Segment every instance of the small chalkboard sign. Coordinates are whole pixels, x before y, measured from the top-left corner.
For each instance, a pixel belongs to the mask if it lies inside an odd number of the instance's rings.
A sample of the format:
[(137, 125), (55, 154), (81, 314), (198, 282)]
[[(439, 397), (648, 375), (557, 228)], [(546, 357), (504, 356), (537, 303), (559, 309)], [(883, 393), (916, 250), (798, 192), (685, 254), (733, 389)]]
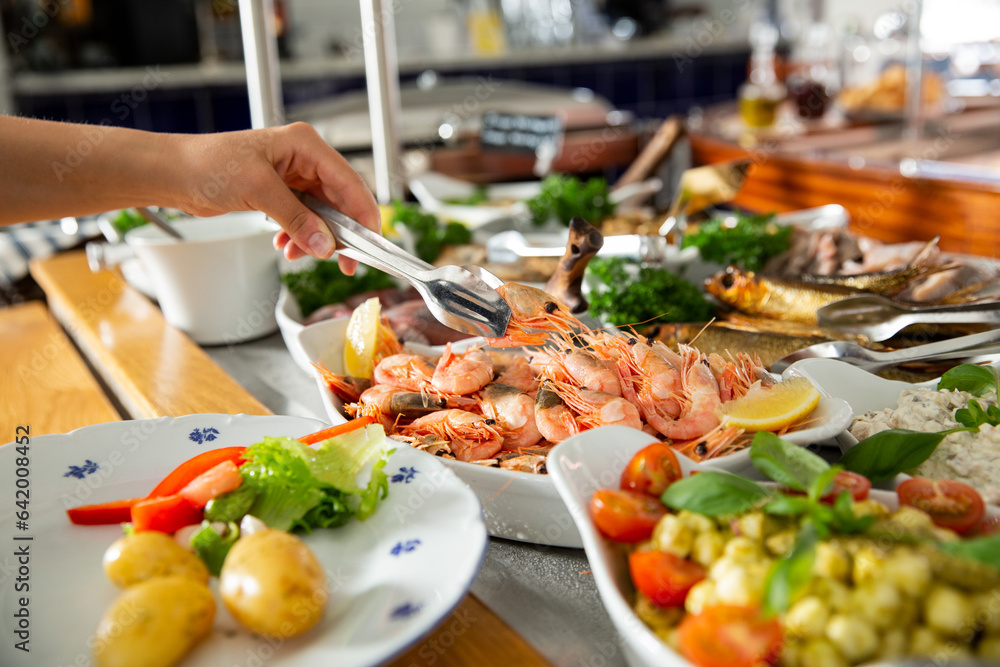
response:
[(562, 122), (556, 116), (532, 116), (520, 114), (492, 112), (483, 114), (480, 138), (482, 148), (536, 154), (539, 147), (548, 144), (554, 148), (558, 146), (562, 129)]

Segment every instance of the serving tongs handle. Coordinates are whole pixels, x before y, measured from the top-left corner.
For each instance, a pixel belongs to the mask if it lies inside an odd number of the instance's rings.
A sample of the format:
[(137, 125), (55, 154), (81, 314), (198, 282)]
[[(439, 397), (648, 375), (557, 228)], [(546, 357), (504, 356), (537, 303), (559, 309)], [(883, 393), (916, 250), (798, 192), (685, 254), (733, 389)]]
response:
[(337, 251), (343, 255), (411, 283), (423, 282), (424, 278), (421, 274), (433, 270), (433, 266), (406, 252), (383, 237), (318, 199), (305, 193), (298, 193), (299, 199), (308, 207), (328, 221), (335, 223), (327, 225), (342, 248)]

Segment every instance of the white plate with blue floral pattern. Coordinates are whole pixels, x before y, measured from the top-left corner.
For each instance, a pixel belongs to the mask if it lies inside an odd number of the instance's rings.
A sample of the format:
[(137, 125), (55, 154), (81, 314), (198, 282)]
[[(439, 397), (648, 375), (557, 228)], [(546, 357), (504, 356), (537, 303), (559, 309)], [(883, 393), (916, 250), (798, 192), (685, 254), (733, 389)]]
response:
[[(0, 473), (8, 501), (0, 510), (0, 616), (0, 664), (10, 667), (22, 665), (92, 664), (90, 640), (102, 614), (119, 592), (102, 573), (102, 553), (122, 532), (118, 526), (74, 526), (67, 521), (65, 508), (144, 495), (176, 465), (209, 448), (250, 445), (269, 435), (299, 437), (323, 427), (321, 422), (300, 417), (206, 414), (101, 424), (63, 434), (31, 437), (26, 462), (14, 443), (0, 447)], [(264, 640), (241, 628), (219, 602), (213, 633), (184, 660), (185, 667), (272, 663), (285, 666), (374, 665), (393, 657), (431, 631), (463, 598), (480, 568), (488, 540), (479, 503), (467, 486), (437, 460), (400, 444), (388, 460), (389, 495), (366, 522), (353, 521), (338, 529), (318, 530), (304, 538), (326, 569), (331, 601), (320, 624), (302, 637), (277, 642)], [(20, 529), (15, 502), (15, 478), (26, 468), (28, 497), (26, 529)], [(28, 598), (24, 634), (18, 635), (21, 597)], [(14, 551), (22, 547), (28, 551), (20, 563)], [(26, 639), (30, 653), (15, 648)]]

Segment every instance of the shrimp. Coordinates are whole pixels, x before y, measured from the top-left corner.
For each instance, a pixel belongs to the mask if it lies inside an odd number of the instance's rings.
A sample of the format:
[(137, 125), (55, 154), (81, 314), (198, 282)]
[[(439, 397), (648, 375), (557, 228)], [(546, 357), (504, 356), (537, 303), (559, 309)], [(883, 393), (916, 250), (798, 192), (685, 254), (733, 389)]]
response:
[(599, 358), (588, 351), (570, 348), (565, 353), (552, 353), (550, 362), (546, 364), (544, 374), (548, 377), (565, 382), (571, 380), (575, 383), (589, 389), (622, 397), (622, 385), (621, 376), (613, 362)]
[(534, 401), (528, 394), (514, 387), (497, 382), (493, 382), (485, 387), (479, 394), (479, 407), (484, 415), (496, 421), (504, 433), (503, 448), (510, 450), (519, 449), (536, 445), (543, 437), (536, 424)]
[(424, 357), (408, 353), (399, 353), (385, 358), (374, 368), (373, 377), (376, 384), (388, 385), (410, 391), (426, 391), (432, 388), (432, 378), (435, 369), (433, 364)]
[(404, 391), (387, 385), (375, 385), (361, 394), (359, 402), (363, 404), (376, 404), (382, 413), (409, 417), (418, 416), (442, 409), (447, 406), (447, 399), (443, 397), (432, 398), (425, 393)]
[(492, 458), (503, 446), (503, 437), (493, 421), (480, 415), (457, 409), (448, 409), (426, 415), (401, 428), (403, 434), (419, 438), (424, 436), (433, 435), (447, 439), (456, 458), (461, 461), (471, 461)]
[(568, 307), (558, 302), (550, 295), (539, 289), (515, 283), (505, 283), (496, 290), (510, 306), (512, 313), (504, 336), (497, 338), (484, 338), (491, 347), (503, 348), (544, 344), (548, 339), (548, 332), (570, 333), (574, 327), (585, 328), (579, 320), (571, 315)]
[(495, 351), (488, 351), (496, 374), (495, 382), (515, 387), (533, 396), (537, 390), (539, 382), (527, 358), (518, 354)]
[(344, 402), (354, 402), (358, 401), (362, 393), (367, 389), (372, 386), (370, 379), (335, 374), (321, 362), (316, 362), (311, 365), (320, 373), (320, 378), (325, 381), (333, 393)]
[(645, 418), (647, 411), (653, 409), (674, 419), (680, 414), (682, 402), (681, 358), (665, 346), (651, 346), (637, 337), (609, 336), (603, 343), (604, 347), (615, 351), (618, 361), (617, 366), (622, 388), (621, 395), (641, 409)]
[(747, 447), (749, 438), (745, 436), (744, 428), (730, 427), (721, 424), (704, 435), (686, 442), (673, 444), (676, 451), (683, 454), (696, 461), (701, 461), (729, 454), (733, 452)]
[(576, 415), (576, 421), (585, 428), (593, 428), (601, 426), (618, 425), (625, 426), (641, 430), (642, 421), (637, 407), (621, 397), (603, 392), (586, 389), (581, 389), (569, 384), (556, 381), (552, 381), (550, 385), (554, 391)]
[(435, 389), (446, 394), (464, 395), (471, 394), (481, 389), (493, 380), (493, 364), (488, 354), (480, 348), (473, 348), (463, 352), (456, 353), (452, 351), (451, 343), (448, 343), (432, 375), (431, 382)]
[(766, 385), (774, 384), (775, 380), (763, 366), (758, 356), (752, 357), (744, 353), (739, 353), (734, 357), (730, 354), (730, 362), (717, 353), (708, 354), (708, 361), (720, 387), (720, 397), (723, 402), (743, 397), (749, 389), (755, 382), (759, 381)]
[(716, 412), (721, 403), (718, 384), (706, 360), (702, 360), (700, 353), (696, 349), (683, 346), (682, 355), (684, 359), (682, 378), (682, 390), (685, 400), (676, 419), (671, 418), (657, 409), (655, 404), (647, 399), (643, 406), (643, 411), (646, 416), (647, 422), (663, 435), (674, 440), (689, 440), (702, 437), (721, 424)]
[(562, 399), (553, 389), (551, 380), (543, 380), (537, 392), (535, 400), (535, 416), (536, 426), (544, 438), (550, 442), (557, 443), (579, 433), (581, 429), (572, 412), (565, 404)]

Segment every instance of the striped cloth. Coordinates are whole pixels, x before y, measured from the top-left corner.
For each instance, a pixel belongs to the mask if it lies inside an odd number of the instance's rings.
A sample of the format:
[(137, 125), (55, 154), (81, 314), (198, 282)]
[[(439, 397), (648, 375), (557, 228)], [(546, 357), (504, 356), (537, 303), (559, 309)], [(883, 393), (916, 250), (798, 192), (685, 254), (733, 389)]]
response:
[(15, 284), (23, 280), (28, 274), (28, 263), (30, 259), (48, 257), (60, 251), (78, 246), (85, 241), (102, 235), (96, 216), (78, 219), (74, 218), (0, 226), (0, 286), (5, 292), (14, 289)]

